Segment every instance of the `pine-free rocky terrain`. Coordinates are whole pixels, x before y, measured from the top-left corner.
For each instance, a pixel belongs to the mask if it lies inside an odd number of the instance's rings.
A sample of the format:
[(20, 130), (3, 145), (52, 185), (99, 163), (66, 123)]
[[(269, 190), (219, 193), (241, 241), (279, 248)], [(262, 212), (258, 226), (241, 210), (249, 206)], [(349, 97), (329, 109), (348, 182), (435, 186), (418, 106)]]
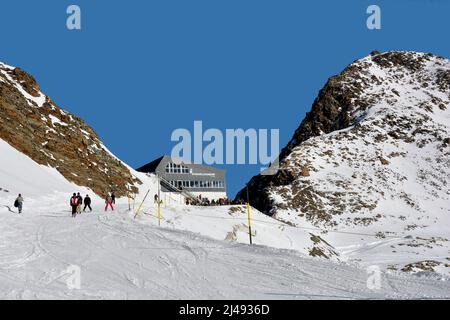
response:
[[(328, 243), (337, 248), (339, 252), (368, 264), (375, 263), (371, 256), (382, 257), (384, 268), (409, 272), (416, 270), (438, 270), (450, 274), (450, 188), (450, 60), (428, 54), (409, 52), (374, 52), (369, 56), (354, 62), (340, 74), (329, 79), (291, 140), (281, 153), (279, 171), (274, 176), (256, 176), (249, 183), (252, 205), (276, 219), (298, 226), (322, 228)], [(237, 198), (246, 198), (244, 189)], [(352, 237), (352, 233), (361, 235)]]
[(92, 128), (87, 125), (83, 120), (61, 109), (47, 96), (41, 92), (39, 86), (33, 77), (22, 70), (0, 63), (0, 138), (40, 164), (52, 167), (61, 173), (66, 179), (79, 185), (85, 185), (98, 194), (103, 194), (114, 189), (118, 195), (125, 196), (128, 190), (135, 191), (134, 184), (138, 182), (130, 173), (128, 169), (108, 151)]
[[(33, 77), (20, 69), (0, 63), (0, 298), (21, 299), (146, 299), (182, 298), (219, 299), (374, 299), (450, 298), (449, 207), (449, 139), (450, 61), (428, 54), (409, 52), (374, 53), (353, 63), (337, 76), (330, 78), (314, 103), (312, 109), (281, 154), (280, 170), (275, 176), (256, 176), (251, 182), (253, 246), (249, 246), (246, 208), (242, 206), (205, 207), (185, 206), (179, 203), (179, 198), (164, 194), (161, 223), (158, 227), (154, 201), (145, 202), (139, 215), (134, 219), (134, 213), (148, 190), (151, 198), (157, 191), (157, 179), (135, 171), (109, 152), (94, 131), (79, 118), (61, 109), (47, 96), (42, 93)], [(69, 198), (74, 191), (92, 195), (94, 212), (82, 214), (74, 219), (70, 217)], [(121, 197), (129, 190), (137, 192), (136, 201), (130, 203), (123, 197), (119, 199), (115, 211), (105, 213), (102, 197), (111, 189)], [(373, 267), (381, 269), (380, 286), (375, 288), (368, 285)], [(20, 216), (12, 205), (18, 193), (25, 195), (24, 212)], [(80, 289), (69, 288), (73, 267), (80, 269)]]

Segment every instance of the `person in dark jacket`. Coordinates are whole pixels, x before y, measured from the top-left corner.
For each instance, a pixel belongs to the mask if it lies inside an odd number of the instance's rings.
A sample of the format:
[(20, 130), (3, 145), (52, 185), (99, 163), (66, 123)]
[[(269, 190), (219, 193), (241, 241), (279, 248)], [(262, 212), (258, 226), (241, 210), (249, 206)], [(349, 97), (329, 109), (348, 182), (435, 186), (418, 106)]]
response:
[(21, 194), (19, 194), (15, 201), (15, 205), (18, 209), (19, 214), (23, 213), (22, 212), (23, 204), (24, 200)]
[(81, 214), (83, 202), (83, 199), (79, 192), (77, 195), (77, 206), (76, 210), (77, 214)]
[(85, 199), (84, 197), (84, 207), (83, 212), (87, 211), (86, 210), (86, 208), (89, 208), (90, 212), (92, 212), (91, 203), (91, 197), (90, 199), (89, 195), (86, 195)]
[(113, 191), (111, 194), (112, 203), (115, 204), (115, 201), (116, 197)]
[(77, 193), (73, 193), (73, 195), (70, 199), (70, 205), (72, 209), (72, 217), (74, 218), (76, 217), (78, 202), (78, 198), (76, 194)]

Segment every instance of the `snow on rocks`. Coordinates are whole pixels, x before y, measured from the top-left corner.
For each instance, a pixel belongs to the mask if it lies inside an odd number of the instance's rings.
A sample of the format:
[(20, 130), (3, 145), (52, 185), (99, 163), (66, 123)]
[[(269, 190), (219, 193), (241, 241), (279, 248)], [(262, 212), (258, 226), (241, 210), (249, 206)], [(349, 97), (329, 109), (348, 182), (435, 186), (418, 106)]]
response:
[[(38, 163), (55, 169), (68, 180), (78, 185), (83, 185), (93, 190), (96, 194), (104, 196), (106, 192), (114, 189), (117, 195), (123, 196), (130, 190), (136, 192), (140, 182), (122, 162), (105, 148), (96, 133), (83, 120), (64, 111), (41, 92), (37, 83), (33, 77), (19, 68), (13, 68), (0, 63), (0, 128), (0, 138)], [(95, 162), (97, 166), (91, 166)], [(76, 175), (71, 174), (76, 171)]]
[(314, 103), (312, 109), (282, 153), (280, 171), (274, 177), (255, 177), (249, 184), (251, 194), (255, 195), (254, 205), (277, 219), (299, 226), (321, 228), (326, 234), (325, 239), (341, 253), (340, 257), (365, 265), (376, 264), (392, 270), (404, 270), (407, 265), (426, 260), (436, 260), (442, 268), (433, 268), (450, 274), (448, 263), (450, 248), (450, 188), (450, 138), (450, 60), (429, 54), (410, 52), (389, 52), (373, 54), (351, 64), (340, 75), (330, 78)]

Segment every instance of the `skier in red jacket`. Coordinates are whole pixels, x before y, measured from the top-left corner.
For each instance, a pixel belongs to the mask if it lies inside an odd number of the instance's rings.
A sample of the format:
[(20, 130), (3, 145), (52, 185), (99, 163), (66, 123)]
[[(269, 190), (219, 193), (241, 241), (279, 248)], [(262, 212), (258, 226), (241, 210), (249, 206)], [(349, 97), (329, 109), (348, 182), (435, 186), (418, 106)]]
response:
[(107, 211), (109, 205), (111, 207), (112, 211), (114, 211), (113, 204), (113, 200), (110, 194), (108, 193), (105, 200), (106, 205), (105, 207), (105, 211)]

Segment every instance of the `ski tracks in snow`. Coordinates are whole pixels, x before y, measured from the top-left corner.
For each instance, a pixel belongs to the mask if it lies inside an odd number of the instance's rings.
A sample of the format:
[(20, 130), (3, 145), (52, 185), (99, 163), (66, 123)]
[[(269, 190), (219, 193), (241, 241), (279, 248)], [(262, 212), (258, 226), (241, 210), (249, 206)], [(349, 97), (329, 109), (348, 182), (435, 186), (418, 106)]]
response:
[[(0, 214), (0, 298), (23, 299), (145, 299), (189, 298), (194, 299), (320, 299), (324, 298), (345, 299), (374, 299), (385, 298), (444, 297), (450, 290), (450, 282), (411, 276), (398, 277), (389, 275), (383, 275), (383, 288), (378, 291), (368, 290), (366, 284), (367, 274), (361, 269), (320, 259), (305, 257), (293, 251), (218, 241), (189, 232), (142, 224), (131, 218), (126, 211), (112, 213), (85, 213), (73, 219), (69, 214), (56, 212), (21, 216)], [(66, 268), (74, 265), (81, 269), (81, 288), (77, 290), (68, 289)]]

